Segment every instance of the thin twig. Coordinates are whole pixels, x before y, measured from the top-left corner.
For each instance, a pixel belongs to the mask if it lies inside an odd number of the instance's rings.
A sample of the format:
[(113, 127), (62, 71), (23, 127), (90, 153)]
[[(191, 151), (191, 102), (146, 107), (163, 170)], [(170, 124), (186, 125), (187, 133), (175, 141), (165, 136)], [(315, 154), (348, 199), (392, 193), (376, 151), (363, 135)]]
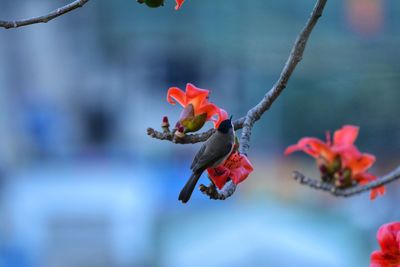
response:
[(16, 28), (29, 25), (40, 23), (46, 23), (51, 20), (55, 18), (63, 15), (86, 4), (89, 0), (76, 0), (76, 1), (55, 10), (54, 10), (48, 14), (37, 17), (22, 20), (8, 21), (4, 21), (0, 20), (0, 27), (6, 28), (7, 29), (12, 28)]
[(147, 133), (150, 137), (161, 140), (166, 140), (179, 144), (191, 144), (200, 142), (202, 142), (198, 140), (202, 140), (204, 141), (208, 139), (214, 132), (214, 128), (207, 131), (200, 134), (187, 134), (182, 138), (175, 138), (174, 135), (174, 131), (170, 132), (161, 132), (156, 130), (152, 128), (147, 128)]
[(348, 197), (372, 190), (373, 189), (392, 182), (396, 180), (400, 179), (400, 167), (397, 167), (396, 169), (389, 173), (385, 175), (380, 177), (376, 180), (365, 185), (357, 185), (344, 189), (337, 188), (333, 184), (321, 181), (321, 180), (311, 178), (306, 176), (298, 171), (293, 172), (293, 176), (295, 180), (298, 180), (301, 184), (306, 185), (317, 190), (320, 190), (329, 192), (333, 195), (339, 197)]
[[(152, 128), (148, 128), (147, 133), (150, 137), (161, 140), (165, 140), (180, 144), (190, 144), (207, 141), (206, 140), (215, 132), (215, 129), (209, 129), (209, 130), (202, 133), (194, 134), (186, 134), (184, 138), (179, 139), (175, 139), (174, 136), (173, 132), (161, 132), (156, 130)], [(233, 122), (235, 131), (236, 130), (241, 129), (244, 121), (244, 117)]]

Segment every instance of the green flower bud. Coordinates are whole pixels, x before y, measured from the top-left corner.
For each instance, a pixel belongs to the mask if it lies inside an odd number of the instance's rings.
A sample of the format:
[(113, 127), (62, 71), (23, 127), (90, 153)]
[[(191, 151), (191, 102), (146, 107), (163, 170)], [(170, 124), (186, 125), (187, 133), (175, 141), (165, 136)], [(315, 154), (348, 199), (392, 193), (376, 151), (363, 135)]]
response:
[(194, 108), (192, 104), (187, 104), (189, 105), (185, 106), (181, 113), (179, 118), (179, 122), (189, 119), (192, 119), (194, 116)]
[(191, 132), (195, 132), (202, 128), (204, 125), (206, 121), (207, 115), (207, 113), (204, 113), (190, 118), (190, 117), (180, 121), (180, 123), (184, 126), (185, 130), (185, 133)]
[(194, 116), (194, 108), (192, 104), (188, 104), (182, 111), (180, 115), (180, 118), (177, 124), (182, 125), (185, 129), (185, 133), (191, 132), (195, 132), (202, 128), (204, 125), (206, 121), (207, 117), (207, 113), (203, 113), (199, 115)]

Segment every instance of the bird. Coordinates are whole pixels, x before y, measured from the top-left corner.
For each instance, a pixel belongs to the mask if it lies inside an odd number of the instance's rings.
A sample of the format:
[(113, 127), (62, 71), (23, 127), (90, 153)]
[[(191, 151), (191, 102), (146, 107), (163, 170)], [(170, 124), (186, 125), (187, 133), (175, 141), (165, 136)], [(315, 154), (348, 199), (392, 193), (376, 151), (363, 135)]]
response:
[(208, 168), (214, 168), (220, 165), (228, 158), (232, 151), (234, 147), (235, 139), (235, 135), (231, 119), (232, 117), (221, 122), (217, 129), (203, 144), (195, 156), (191, 165), (192, 174), (187, 182), (181, 191), (178, 199), (184, 203), (188, 202), (197, 183), (200, 177), (204, 171)]

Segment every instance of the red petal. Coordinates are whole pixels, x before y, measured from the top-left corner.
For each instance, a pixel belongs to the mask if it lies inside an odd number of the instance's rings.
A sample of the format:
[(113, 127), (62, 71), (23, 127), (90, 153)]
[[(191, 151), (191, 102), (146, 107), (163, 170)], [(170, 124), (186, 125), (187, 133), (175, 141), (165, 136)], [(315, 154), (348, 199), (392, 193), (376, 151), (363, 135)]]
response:
[(334, 159), (335, 155), (336, 155), (328, 145), (319, 139), (315, 138), (305, 137), (300, 140), (297, 144), (290, 146), (285, 150), (284, 154), (287, 155), (300, 150), (306, 153), (315, 158), (323, 157), (324, 158), (328, 161), (330, 161)]
[[(228, 113), (224, 110), (212, 103), (207, 103), (206, 105), (200, 106), (202, 107), (196, 110), (195, 109), (195, 114), (200, 114), (207, 113), (207, 120), (212, 120), (214, 123), (214, 127), (217, 128), (222, 121), (227, 119), (228, 117)], [(215, 118), (216, 116), (217, 118), (217, 119)]]
[(372, 189), (370, 192), (370, 200), (375, 200), (378, 195), (378, 191), (376, 189)]
[(397, 234), (399, 233), (400, 229), (400, 222), (394, 222), (392, 223), (386, 224), (380, 227), (377, 234), (377, 239), (381, 247), (382, 252), (393, 255), (399, 253), (399, 246), (397, 238)]
[[(377, 177), (369, 173), (361, 173), (355, 176), (354, 175), (354, 180), (355, 180), (361, 185), (365, 185), (377, 179)], [(386, 191), (384, 186), (380, 186), (380, 187), (375, 188), (370, 191), (370, 199), (373, 200), (378, 196), (380, 195), (384, 195), (385, 191)]]
[(231, 172), (230, 177), (234, 184), (236, 184), (236, 185), (244, 181), (249, 175), (253, 170), (253, 167), (251, 163), (245, 155), (240, 155), (240, 166), (237, 168), (231, 170)]
[(373, 200), (378, 196), (380, 195), (384, 195), (386, 190), (384, 186), (380, 186), (382, 187), (378, 187), (371, 190), (370, 195), (370, 199)]
[(219, 166), (215, 168), (208, 168), (207, 170), (210, 180), (220, 189), (222, 189), (228, 179), (230, 173), (228, 168), (227, 168), (223, 166)]
[[(181, 106), (185, 107), (187, 105), (186, 96), (185, 92), (184, 92), (180, 89), (176, 87), (170, 87), (167, 93), (167, 100), (170, 104), (175, 105), (177, 101)], [(175, 100), (175, 101), (173, 100), (174, 98)]]
[(217, 116), (218, 114), (218, 119), (216, 120), (214, 120), (214, 128), (218, 128), (221, 122), (227, 119), (228, 119), (228, 113), (223, 109), (219, 108), (218, 111)]
[(211, 168), (207, 169), (210, 178), (216, 186), (220, 189), (222, 189), (229, 177), (233, 183), (237, 185), (245, 180), (253, 170), (253, 166), (246, 156), (238, 153), (239, 152), (233, 152), (229, 157), (224, 163), (216, 168)]
[(186, 0), (176, 0), (176, 3), (175, 10), (177, 10), (182, 6), (185, 1)]
[(208, 103), (206, 104), (201, 106), (200, 108), (196, 109), (195, 110), (195, 114), (200, 114), (207, 113), (207, 120), (211, 120), (214, 115), (218, 115), (220, 111), (219, 112), (219, 108), (214, 104), (212, 103)]
[(350, 125), (345, 125), (339, 130), (335, 131), (334, 136), (334, 146), (345, 146), (352, 145), (355, 141), (358, 135), (359, 129), (359, 127)]
[[(370, 267), (390, 267), (391, 265), (392, 264), (388, 262), (385, 257), (385, 254), (379, 251), (374, 251), (371, 255), (371, 260)], [(396, 267), (395, 265), (394, 267)]]
[(352, 174), (355, 175), (362, 173), (369, 169), (374, 163), (376, 159), (374, 155), (368, 154), (362, 154), (361, 156), (357, 157), (349, 158), (349, 155), (343, 156), (344, 164), (352, 170)]
[(393, 223), (386, 224), (381, 226), (378, 231), (377, 236), (378, 241), (381, 247), (381, 251), (374, 251), (371, 255), (371, 260), (370, 267), (400, 267), (400, 255), (399, 251), (400, 247), (399, 248), (400, 240), (400, 222), (391, 222)]
[(362, 185), (364, 185), (377, 179), (377, 177), (369, 173), (365, 172), (356, 175), (354, 176), (353, 174), (353, 179), (355, 180)]
[(208, 101), (209, 90), (203, 89), (197, 87), (192, 84), (188, 83), (186, 87), (186, 94), (187, 104), (191, 103), (194, 107), (196, 114), (196, 110), (200, 108), (203, 105), (207, 105)]

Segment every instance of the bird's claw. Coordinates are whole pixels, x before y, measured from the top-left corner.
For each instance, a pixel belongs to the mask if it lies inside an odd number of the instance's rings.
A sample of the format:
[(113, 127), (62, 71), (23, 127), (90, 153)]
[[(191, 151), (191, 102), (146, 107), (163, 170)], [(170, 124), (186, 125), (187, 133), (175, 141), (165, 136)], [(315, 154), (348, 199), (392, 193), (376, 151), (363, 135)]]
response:
[(208, 196), (209, 196), (210, 199), (219, 200), (224, 200), (225, 198), (225, 196), (219, 193), (216, 187), (212, 182), (209, 186), (204, 186), (206, 185), (202, 184), (198, 187), (200, 187), (200, 191), (204, 194)]

